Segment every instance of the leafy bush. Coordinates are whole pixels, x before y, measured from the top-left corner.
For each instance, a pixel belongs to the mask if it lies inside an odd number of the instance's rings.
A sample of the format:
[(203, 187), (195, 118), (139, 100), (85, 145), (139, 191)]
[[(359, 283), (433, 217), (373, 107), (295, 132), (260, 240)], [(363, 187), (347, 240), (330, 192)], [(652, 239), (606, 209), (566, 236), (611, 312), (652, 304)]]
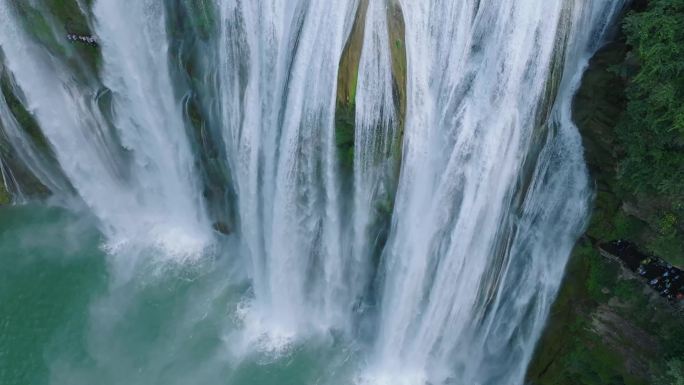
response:
[(614, 266), (610, 265), (608, 261), (593, 250), (586, 253), (584, 257), (589, 261), (589, 272), (586, 283), (588, 292), (591, 298), (599, 302), (607, 300), (610, 296), (609, 293), (604, 293), (604, 289), (613, 286), (617, 273)]
[(639, 71), (630, 81), (626, 91), (628, 103), (624, 118), (617, 130), (624, 152), (620, 165), (620, 182), (627, 190), (637, 194), (660, 194), (669, 197), (674, 204), (681, 203), (684, 187), (684, 0), (651, 0), (648, 10), (630, 14), (625, 18), (624, 29), (628, 44), (632, 46), (640, 65)]

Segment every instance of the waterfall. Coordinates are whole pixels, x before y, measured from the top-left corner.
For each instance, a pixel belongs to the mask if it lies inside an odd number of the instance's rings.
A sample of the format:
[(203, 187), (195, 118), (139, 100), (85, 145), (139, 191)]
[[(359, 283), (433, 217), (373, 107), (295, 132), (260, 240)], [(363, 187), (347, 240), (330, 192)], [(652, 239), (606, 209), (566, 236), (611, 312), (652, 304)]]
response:
[[(280, 353), (316, 335), (353, 342), (363, 353), (353, 381), (366, 384), (520, 384), (561, 281), (567, 259), (587, 220), (591, 195), (579, 135), (571, 120), (570, 105), (584, 66), (597, 49), (624, 0), (197, 0), (97, 0), (75, 3), (98, 41), (93, 62), (64, 36), (68, 32), (55, 17), (44, 17), (39, 35), (25, 19), (27, 11), (7, 0), (0, 3), (0, 46), (10, 91), (40, 128), (46, 146), (37, 145), (0, 93), (0, 130), (25, 168), (66, 205), (84, 207), (96, 218), (112, 260), (129, 272), (140, 258), (177, 264), (224, 257), (241, 271), (249, 285), (235, 312), (243, 325), (229, 336), (232, 352), (244, 357), (255, 350)], [(340, 162), (338, 114), (343, 106), (353, 115), (353, 161)], [(358, 54), (350, 100), (340, 102), (338, 92), (341, 57)], [(213, 220), (230, 216), (230, 231), (212, 232)], [(0, 163), (4, 184), (12, 173), (5, 161)], [(47, 13), (38, 1), (21, 6)], [(360, 45), (357, 53), (347, 44), (353, 36)]]
[[(434, 1), (430, 2), (401, 2), (405, 14), (409, 70), (409, 99), (400, 184), (396, 199), (391, 238), (383, 257), (386, 274), (376, 351), (380, 373), (393, 374), (387, 383), (442, 382), (455, 378), (461, 383), (519, 383), (524, 375), (524, 363), (528, 361), (557, 288), (568, 255), (583, 226), (590, 192), (581, 154), (581, 143), (568, 113), (579, 63), (595, 48), (595, 35), (582, 32), (600, 22), (620, 5), (612, 2), (581, 3), (556, 1), (500, 1), (495, 3)], [(546, 94), (555, 77), (563, 76), (555, 106)], [(531, 177), (526, 173), (530, 163), (534, 165)]]
[[(182, 258), (199, 255), (210, 242), (209, 226), (206, 222), (201, 196), (194, 177), (194, 159), (189, 147), (166, 67), (166, 33), (159, 7), (150, 2), (110, 2), (98, 1), (93, 10), (97, 17), (96, 29), (102, 41), (102, 56), (104, 60), (101, 77), (110, 101), (104, 109), (97, 104), (101, 95), (99, 85), (79, 83), (69, 67), (55, 55), (34, 42), (14, 16), (11, 4), (4, 2), (0, 9), (3, 19), (0, 41), (8, 67), (25, 95), (27, 107), (39, 124), (62, 169), (84, 202), (101, 222), (103, 230), (109, 238), (108, 247), (114, 251), (122, 247), (159, 248), (162, 254)], [(55, 36), (56, 44), (68, 45), (65, 36)], [(138, 9), (135, 19), (126, 14), (129, 9)], [(104, 114), (111, 114), (114, 118), (107, 120)]]
[[(4, 94), (0, 94), (0, 120), (3, 129), (0, 134), (4, 136), (4, 140), (12, 144), (21, 163), (30, 170), (31, 173), (37, 177), (40, 182), (44, 183), (50, 191), (59, 192), (70, 192), (70, 187), (67, 181), (62, 177), (60, 168), (54, 166), (53, 160), (40, 151), (22, 128), (12, 113)], [(14, 176), (11, 170), (7, 167), (3, 166), (3, 177), (6, 187), (14, 186), (17, 191), (18, 198), (23, 200), (24, 196), (21, 192), (21, 186)]]
[(222, 99), (221, 112), (225, 143), (236, 186), (241, 236), (243, 240), (243, 254), (249, 261), (255, 301), (252, 305), (250, 325), (264, 324), (264, 330), (254, 331), (259, 335), (264, 331), (283, 344), (305, 327), (328, 328), (344, 316), (344, 290), (342, 274), (346, 260), (342, 254), (339, 191), (336, 172), (333, 125), (335, 84), (338, 62), (344, 42), (344, 33), (353, 16), (354, 7), (350, 1), (300, 1), (290, 4), (275, 2), (224, 2), (220, 4), (219, 74)]

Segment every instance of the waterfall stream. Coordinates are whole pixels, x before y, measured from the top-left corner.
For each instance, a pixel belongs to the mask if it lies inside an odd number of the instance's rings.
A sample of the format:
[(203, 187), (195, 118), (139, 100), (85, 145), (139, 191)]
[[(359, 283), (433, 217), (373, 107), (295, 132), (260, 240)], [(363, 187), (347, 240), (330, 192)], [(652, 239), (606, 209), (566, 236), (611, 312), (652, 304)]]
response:
[[(587, 220), (592, 193), (584, 163), (581, 139), (571, 119), (570, 104), (588, 59), (600, 46), (624, 0), (102, 0), (69, 2), (98, 44), (92, 47), (66, 39), (71, 27), (52, 15), (46, 2), (0, 0), (0, 28), (3, 92), (0, 96), (0, 143), (7, 143), (23, 169), (50, 191), (52, 200), (91, 218), (101, 232), (113, 277), (109, 296), (93, 306), (91, 320), (117, 324), (102, 309), (130, 304), (141, 289), (123, 289), (146, 264), (183, 269), (213, 261), (215, 266), (203, 296), (215, 299), (232, 290), (221, 311), (207, 309), (204, 318), (184, 318), (177, 332), (183, 334), (210, 316), (232, 325), (218, 334), (227, 346), (205, 364), (230, 367), (228, 383), (240, 383), (232, 370), (254, 354), (272, 357), (259, 364), (265, 367), (312, 341), (332, 339), (341, 367), (352, 366), (345, 375), (333, 370), (310, 383), (403, 384), (521, 384), (561, 280), (568, 257)], [(20, 123), (19, 107), (38, 125), (44, 145)], [(0, 151), (0, 168), (5, 186), (13, 172)], [(101, 352), (93, 360), (115, 372), (111, 356)], [(127, 383), (161, 383), (160, 377), (139, 376)], [(221, 370), (194, 383), (213, 383)], [(351, 149), (341, 148), (344, 134)]]

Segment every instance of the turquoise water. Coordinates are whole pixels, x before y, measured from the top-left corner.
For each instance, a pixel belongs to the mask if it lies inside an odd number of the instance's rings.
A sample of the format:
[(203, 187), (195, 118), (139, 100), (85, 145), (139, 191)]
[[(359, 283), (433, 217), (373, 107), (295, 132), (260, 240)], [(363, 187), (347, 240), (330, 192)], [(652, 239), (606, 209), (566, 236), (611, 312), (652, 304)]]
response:
[(229, 257), (209, 257), (195, 265), (172, 266), (149, 259), (135, 262), (132, 270), (123, 275), (119, 268), (127, 255), (110, 256), (100, 249), (101, 237), (91, 221), (57, 208), (28, 206), (0, 208), (0, 368), (0, 385), (50, 384), (83, 385), (92, 384), (304, 384), (349, 383), (356, 350), (332, 335), (321, 336), (282, 347), (277, 351), (261, 349), (257, 340), (245, 343), (239, 331), (246, 327), (235, 312), (242, 298), (249, 295), (248, 288), (231, 270)]
[(4, 207), (0, 209), (0, 384), (41, 384), (49, 382), (49, 360), (56, 355), (77, 360), (86, 356), (85, 330), (87, 330), (89, 305), (93, 299), (105, 290), (106, 276), (103, 253), (98, 249), (99, 235), (90, 224), (58, 209), (32, 206), (28, 207)]

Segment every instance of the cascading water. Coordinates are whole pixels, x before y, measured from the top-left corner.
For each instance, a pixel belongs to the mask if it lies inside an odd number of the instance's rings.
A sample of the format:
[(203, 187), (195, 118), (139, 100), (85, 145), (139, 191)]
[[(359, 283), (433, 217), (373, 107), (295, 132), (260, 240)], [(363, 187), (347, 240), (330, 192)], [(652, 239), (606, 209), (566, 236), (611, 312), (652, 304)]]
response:
[[(250, 271), (256, 301), (252, 310), (256, 318), (250, 318), (251, 323), (264, 324), (264, 331), (283, 342), (288, 341), (305, 324), (325, 329), (336, 323), (345, 306), (343, 279), (344, 262), (341, 250), (339, 192), (337, 187), (333, 129), (335, 82), (337, 62), (343, 48), (345, 27), (350, 24), (354, 3), (347, 1), (298, 2), (290, 5), (280, 2), (228, 3), (220, 4), (219, 74), (221, 94), (224, 102), (221, 107), (224, 136), (236, 185), (241, 236), (244, 240), (243, 254), (252, 262)], [(239, 79), (244, 67), (247, 79)]]
[[(108, 16), (98, 18), (98, 31), (101, 35), (103, 63), (102, 80), (112, 97), (108, 112), (99, 108), (95, 86), (78, 83), (65, 64), (32, 41), (13, 16), (10, 3), (4, 2), (1, 11), (3, 19), (0, 40), (8, 67), (26, 97), (28, 110), (32, 112), (55, 153), (62, 169), (85, 203), (99, 219), (113, 249), (129, 244), (158, 247), (166, 254), (188, 255), (200, 253), (208, 243), (203, 206), (194, 178), (193, 160), (180, 118), (180, 104), (174, 101), (173, 88), (164, 69), (166, 37), (160, 8), (136, 2), (128, 5), (140, 7), (139, 20), (119, 12), (126, 4), (119, 2), (97, 2), (93, 12)], [(112, 122), (105, 120), (105, 112), (113, 115)], [(55, 43), (67, 44), (63, 35)], [(123, 23), (136, 23), (135, 27)]]
[[(399, 155), (392, 152), (398, 150), (396, 143), (398, 132), (398, 121), (393, 92), (393, 85), (386, 5), (384, 1), (370, 1), (368, 5), (368, 15), (365, 25), (363, 48), (360, 58), (355, 110), (356, 119), (355, 123), (353, 193), (353, 210), (351, 242), (352, 268), (352, 284), (361, 290), (371, 277), (372, 260), (377, 236), (373, 230), (373, 226), (378, 220), (378, 211), (382, 204), (390, 202), (394, 187), (395, 164)], [(360, 297), (364, 293), (358, 292), (354, 297)], [(387, 212), (390, 207), (384, 207)]]
[[(239, 320), (239, 325), (221, 333), (232, 354), (215, 356), (210, 363), (241, 362), (259, 351), (286, 355), (300, 345), (329, 334), (336, 349), (352, 351), (353, 367), (342, 381), (376, 384), (520, 384), (559, 285), (567, 258), (586, 218), (590, 194), (580, 140), (570, 116), (571, 99), (588, 57), (595, 51), (623, 1), (535, 0), (427, 0), (222, 0), (208, 1), (99, 0), (77, 3), (97, 39), (99, 60), (91, 67), (76, 54), (57, 18), (45, 17), (41, 34), (32, 33), (25, 12), (8, 0), (0, 2), (0, 45), (12, 92), (37, 123), (50, 151), (41, 148), (21, 128), (4, 95), (0, 95), (0, 128), (26, 169), (56, 196), (86, 208), (95, 217), (115, 265), (130, 271), (142, 259), (182, 261), (218, 258), (217, 266), (231, 266), (224, 280), (244, 278), (248, 286), (215, 317)], [(341, 101), (353, 115), (353, 161), (340, 162), (338, 114)], [(339, 81), (340, 57), (357, 54), (358, 71), (343, 85)], [(112, 312), (101, 309), (122, 303), (120, 285), (92, 311), (93, 319)], [(231, 226), (213, 224), (229, 236), (212, 232), (213, 208), (226, 206)], [(206, 315), (182, 320), (183, 334), (204, 323)], [(227, 285), (209, 285), (207, 297), (216, 300)], [(109, 355), (93, 353), (101, 366), (114, 368)], [(341, 381), (338, 374), (321, 375), (317, 383)], [(340, 101), (338, 88), (351, 85), (346, 100)], [(4, 161), (0, 166), (5, 184), (11, 172)], [(40, 2), (29, 1), (28, 8), (41, 11)], [(191, 26), (177, 36), (185, 19)], [(141, 375), (136, 381), (156, 381)]]
[[(495, 5), (476, 2), (406, 2), (402, 4), (406, 20), (409, 73), (409, 102), (401, 177), (394, 213), (392, 235), (383, 257), (386, 274), (377, 347), (379, 374), (392, 373), (387, 383), (442, 382), (454, 379), (463, 383), (520, 383), (548, 308), (558, 286), (566, 258), (582, 226), (589, 193), (581, 157), (581, 144), (564, 109), (570, 104), (572, 83), (564, 81), (556, 106), (549, 107), (546, 93), (558, 71), (575, 74), (590, 35), (579, 32), (599, 23), (617, 4), (537, 1), (499, 1)], [(537, 163), (532, 177), (525, 175), (525, 163)], [(544, 147), (536, 156), (535, 140)], [(570, 59), (564, 64), (561, 59), (565, 53)]]

